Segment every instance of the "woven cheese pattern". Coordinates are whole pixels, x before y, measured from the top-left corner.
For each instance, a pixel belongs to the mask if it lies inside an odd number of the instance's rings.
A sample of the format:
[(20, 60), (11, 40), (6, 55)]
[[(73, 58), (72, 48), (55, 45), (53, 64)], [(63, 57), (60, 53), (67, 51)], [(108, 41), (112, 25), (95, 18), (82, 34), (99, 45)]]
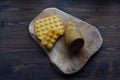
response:
[(56, 16), (52, 16), (41, 19), (36, 20), (35, 23), (35, 32), (37, 36), (37, 37), (41, 42), (41, 44), (50, 49), (52, 48), (59, 36), (60, 36), (64, 34), (64, 26), (60, 17), (55, 15)]

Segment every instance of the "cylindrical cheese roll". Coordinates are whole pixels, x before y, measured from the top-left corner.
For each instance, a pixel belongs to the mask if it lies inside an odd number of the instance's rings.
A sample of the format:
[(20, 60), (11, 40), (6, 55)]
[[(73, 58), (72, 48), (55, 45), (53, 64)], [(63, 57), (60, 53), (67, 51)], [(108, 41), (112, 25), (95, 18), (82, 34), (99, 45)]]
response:
[(77, 27), (73, 25), (74, 24), (70, 21), (69, 21), (66, 26), (65, 29), (65, 41), (68, 48), (70, 52), (75, 53), (79, 52), (81, 48), (82, 48), (84, 44), (84, 40), (82, 35), (80, 31), (79, 32), (79, 28), (78, 30)]

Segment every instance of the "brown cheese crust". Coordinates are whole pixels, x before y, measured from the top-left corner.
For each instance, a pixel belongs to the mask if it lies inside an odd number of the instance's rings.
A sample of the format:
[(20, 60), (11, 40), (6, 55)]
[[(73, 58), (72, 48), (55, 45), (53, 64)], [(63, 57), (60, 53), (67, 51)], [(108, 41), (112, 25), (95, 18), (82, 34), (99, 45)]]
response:
[(66, 26), (65, 31), (65, 41), (67, 46), (70, 51), (71, 52), (75, 53), (79, 51), (83, 46), (84, 44), (84, 40), (82, 35), (80, 31), (78, 31), (80, 30), (76, 28), (78, 27), (75, 27), (71, 21), (69, 21)]

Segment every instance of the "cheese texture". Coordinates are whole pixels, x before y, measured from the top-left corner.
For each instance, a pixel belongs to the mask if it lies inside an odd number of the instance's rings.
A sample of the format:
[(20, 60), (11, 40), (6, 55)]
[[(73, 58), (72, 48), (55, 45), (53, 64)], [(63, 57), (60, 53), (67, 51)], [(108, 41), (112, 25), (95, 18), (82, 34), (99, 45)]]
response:
[(35, 26), (34, 24), (35, 32), (36, 34), (38, 39), (40, 40), (42, 45), (50, 49), (52, 48), (56, 41), (60, 36), (64, 34), (64, 26), (62, 20), (59, 16), (55, 15), (55, 16), (46, 17), (46, 18), (39, 19), (35, 21)]

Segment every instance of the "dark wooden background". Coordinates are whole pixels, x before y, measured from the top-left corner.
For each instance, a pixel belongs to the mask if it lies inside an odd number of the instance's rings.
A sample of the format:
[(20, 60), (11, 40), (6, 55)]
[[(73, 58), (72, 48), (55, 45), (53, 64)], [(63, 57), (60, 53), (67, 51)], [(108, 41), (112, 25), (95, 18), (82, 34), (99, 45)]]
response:
[[(114, 1), (106, 0), (87, 0), (89, 1), (83, 0), (0, 0), (0, 80), (120, 80), (120, 4), (118, 1), (112, 0)], [(49, 7), (55, 7), (60, 9), (74, 16), (95, 26), (99, 29), (102, 35), (104, 42), (100, 50), (91, 58), (87, 64), (82, 70), (75, 74), (71, 75), (64, 75), (60, 74), (53, 69), (46, 54), (35, 42), (30, 36), (28, 30), (28, 26), (31, 20), (37, 16), (41, 11)]]

